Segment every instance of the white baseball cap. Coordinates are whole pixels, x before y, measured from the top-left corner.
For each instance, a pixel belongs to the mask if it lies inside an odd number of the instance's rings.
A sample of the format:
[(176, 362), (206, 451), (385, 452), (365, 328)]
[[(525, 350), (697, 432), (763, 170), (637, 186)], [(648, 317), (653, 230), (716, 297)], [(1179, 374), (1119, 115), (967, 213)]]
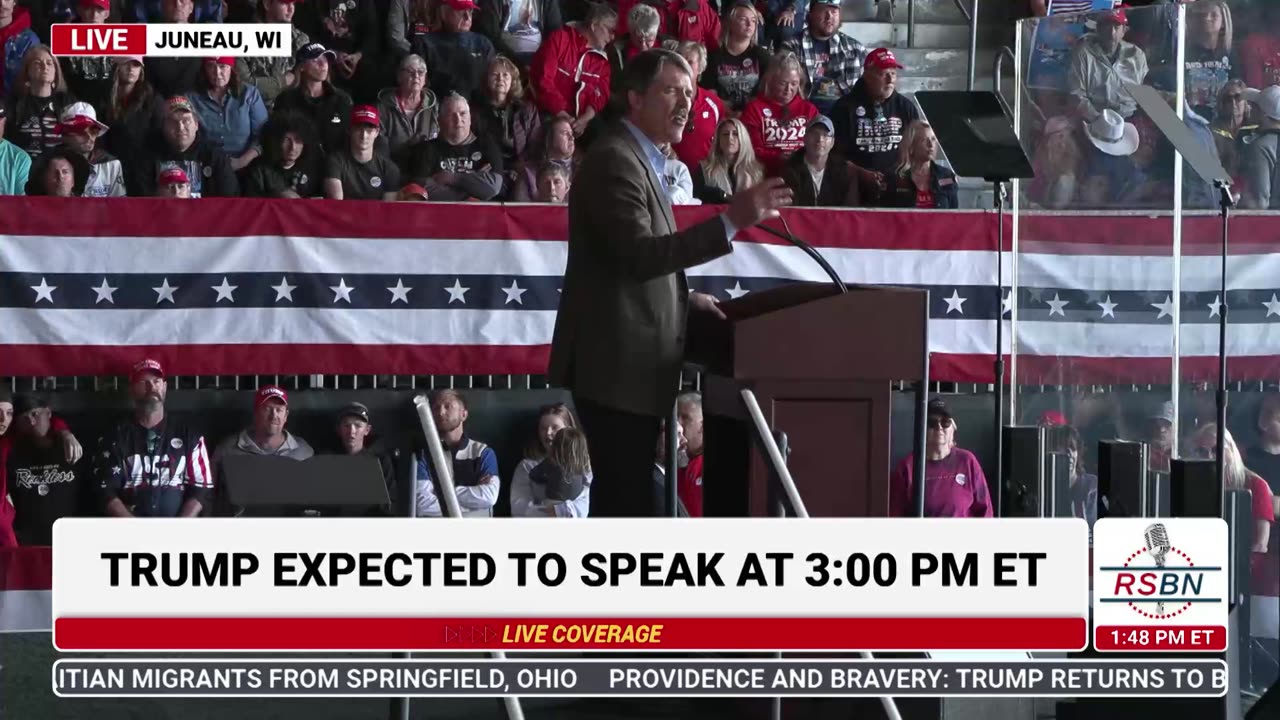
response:
[(1261, 90), (1253, 89), (1245, 89), (1242, 95), (1245, 99), (1258, 106), (1264, 115), (1275, 120), (1280, 120), (1280, 85), (1273, 85)]

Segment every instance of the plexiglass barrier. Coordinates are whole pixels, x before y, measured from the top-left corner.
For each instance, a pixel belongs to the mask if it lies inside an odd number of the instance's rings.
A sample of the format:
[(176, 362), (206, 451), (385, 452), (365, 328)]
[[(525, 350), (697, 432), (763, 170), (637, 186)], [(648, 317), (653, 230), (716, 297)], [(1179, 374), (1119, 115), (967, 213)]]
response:
[[(1019, 23), (1016, 123), (1037, 175), (1014, 188), (1011, 276), (1011, 420), (1016, 424), (1062, 426), (1051, 435), (1056, 448), (1073, 456), (1073, 512), (1092, 516), (1099, 439), (1139, 440), (1149, 443), (1152, 474), (1166, 474), (1172, 459), (1211, 456), (1217, 412), (1220, 320), (1224, 306), (1229, 308), (1226, 349), (1229, 395), (1227, 426), (1234, 439), (1227, 452), (1231, 480), (1253, 491), (1259, 549), (1251, 576), (1250, 647), (1241, 649), (1247, 688), (1262, 689), (1276, 680), (1280, 647), (1280, 532), (1276, 528), (1280, 489), (1280, 196), (1275, 160), (1280, 139), (1280, 86), (1280, 60), (1280, 2), (1201, 0), (1191, 3), (1032, 19)], [(1222, 162), (1239, 202), (1231, 212), (1225, 298), (1222, 291), (1220, 191), (1188, 166), (1125, 88), (1130, 82), (1155, 88), (1195, 141)]]

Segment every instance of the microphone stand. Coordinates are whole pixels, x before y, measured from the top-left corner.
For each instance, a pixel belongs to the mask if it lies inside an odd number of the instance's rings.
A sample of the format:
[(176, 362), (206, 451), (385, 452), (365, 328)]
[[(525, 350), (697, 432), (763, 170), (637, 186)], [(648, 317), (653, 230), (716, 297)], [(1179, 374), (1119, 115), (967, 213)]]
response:
[[(925, 452), (925, 435), (924, 422), (927, 415), (928, 389), (927, 378), (917, 385), (914, 405), (915, 419), (913, 435), (913, 501), (914, 517), (924, 517)], [(834, 269), (816, 248), (792, 233), (784, 216), (780, 216), (785, 232), (760, 224), (754, 226), (768, 234), (781, 239), (798, 248), (816, 262), (842, 294), (848, 293), (849, 288)]]
[(1221, 289), (1219, 327), (1218, 386), (1216, 394), (1217, 425), (1216, 432), (1216, 448), (1217, 471), (1219, 486), (1222, 492), (1226, 493), (1225, 458), (1225, 442), (1227, 411), (1227, 333), (1228, 315), (1227, 286), (1229, 223), (1230, 209), (1234, 206), (1236, 201), (1231, 192), (1229, 182), (1220, 179), (1213, 182), (1219, 193), (1220, 212), (1222, 221), (1221, 232)]
[(1005, 401), (1005, 365), (1003, 353), (1003, 317), (1004, 313), (1003, 292), (1003, 254), (1004, 210), (1006, 198), (1006, 184), (1004, 179), (993, 179), (995, 194), (998, 233), (996, 242), (997, 268), (997, 303), (995, 359), (993, 370), (994, 380), (995, 406), (993, 414), (993, 424), (995, 447), (994, 468), (995, 482), (991, 488), (994, 517), (1001, 517), (1003, 513), (1002, 499), (1003, 493), (1003, 413)]

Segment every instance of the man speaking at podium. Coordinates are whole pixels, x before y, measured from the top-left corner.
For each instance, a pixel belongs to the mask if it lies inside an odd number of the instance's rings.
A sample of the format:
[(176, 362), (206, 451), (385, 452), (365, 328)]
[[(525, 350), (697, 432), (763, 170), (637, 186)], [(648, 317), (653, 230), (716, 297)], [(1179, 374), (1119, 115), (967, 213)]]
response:
[(658, 145), (679, 143), (688, 123), (695, 82), (687, 62), (676, 53), (654, 48), (638, 55), (627, 65), (614, 100), (623, 103), (623, 117), (594, 142), (575, 178), (569, 197), (569, 235), (568, 258), (548, 372), (552, 383), (570, 389), (588, 442), (594, 475), (590, 512), (592, 516), (656, 516), (651, 472), (660, 419), (670, 413), (677, 392), (685, 340), (686, 314), (690, 309), (721, 314), (714, 296), (689, 292), (684, 270), (730, 253), (734, 234), (778, 213), (778, 208), (790, 204), (791, 194), (780, 179), (768, 179), (736, 195), (723, 213), (684, 230), (678, 230), (666, 192), (665, 158)]

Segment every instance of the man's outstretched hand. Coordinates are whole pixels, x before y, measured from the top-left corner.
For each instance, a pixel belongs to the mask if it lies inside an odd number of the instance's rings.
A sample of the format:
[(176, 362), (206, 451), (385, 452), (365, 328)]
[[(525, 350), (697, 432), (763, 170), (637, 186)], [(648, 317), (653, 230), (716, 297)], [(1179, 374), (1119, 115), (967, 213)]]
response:
[(726, 215), (734, 227), (740, 230), (745, 230), (766, 219), (778, 217), (780, 208), (791, 205), (793, 194), (781, 178), (766, 178), (758, 184), (733, 194)]

